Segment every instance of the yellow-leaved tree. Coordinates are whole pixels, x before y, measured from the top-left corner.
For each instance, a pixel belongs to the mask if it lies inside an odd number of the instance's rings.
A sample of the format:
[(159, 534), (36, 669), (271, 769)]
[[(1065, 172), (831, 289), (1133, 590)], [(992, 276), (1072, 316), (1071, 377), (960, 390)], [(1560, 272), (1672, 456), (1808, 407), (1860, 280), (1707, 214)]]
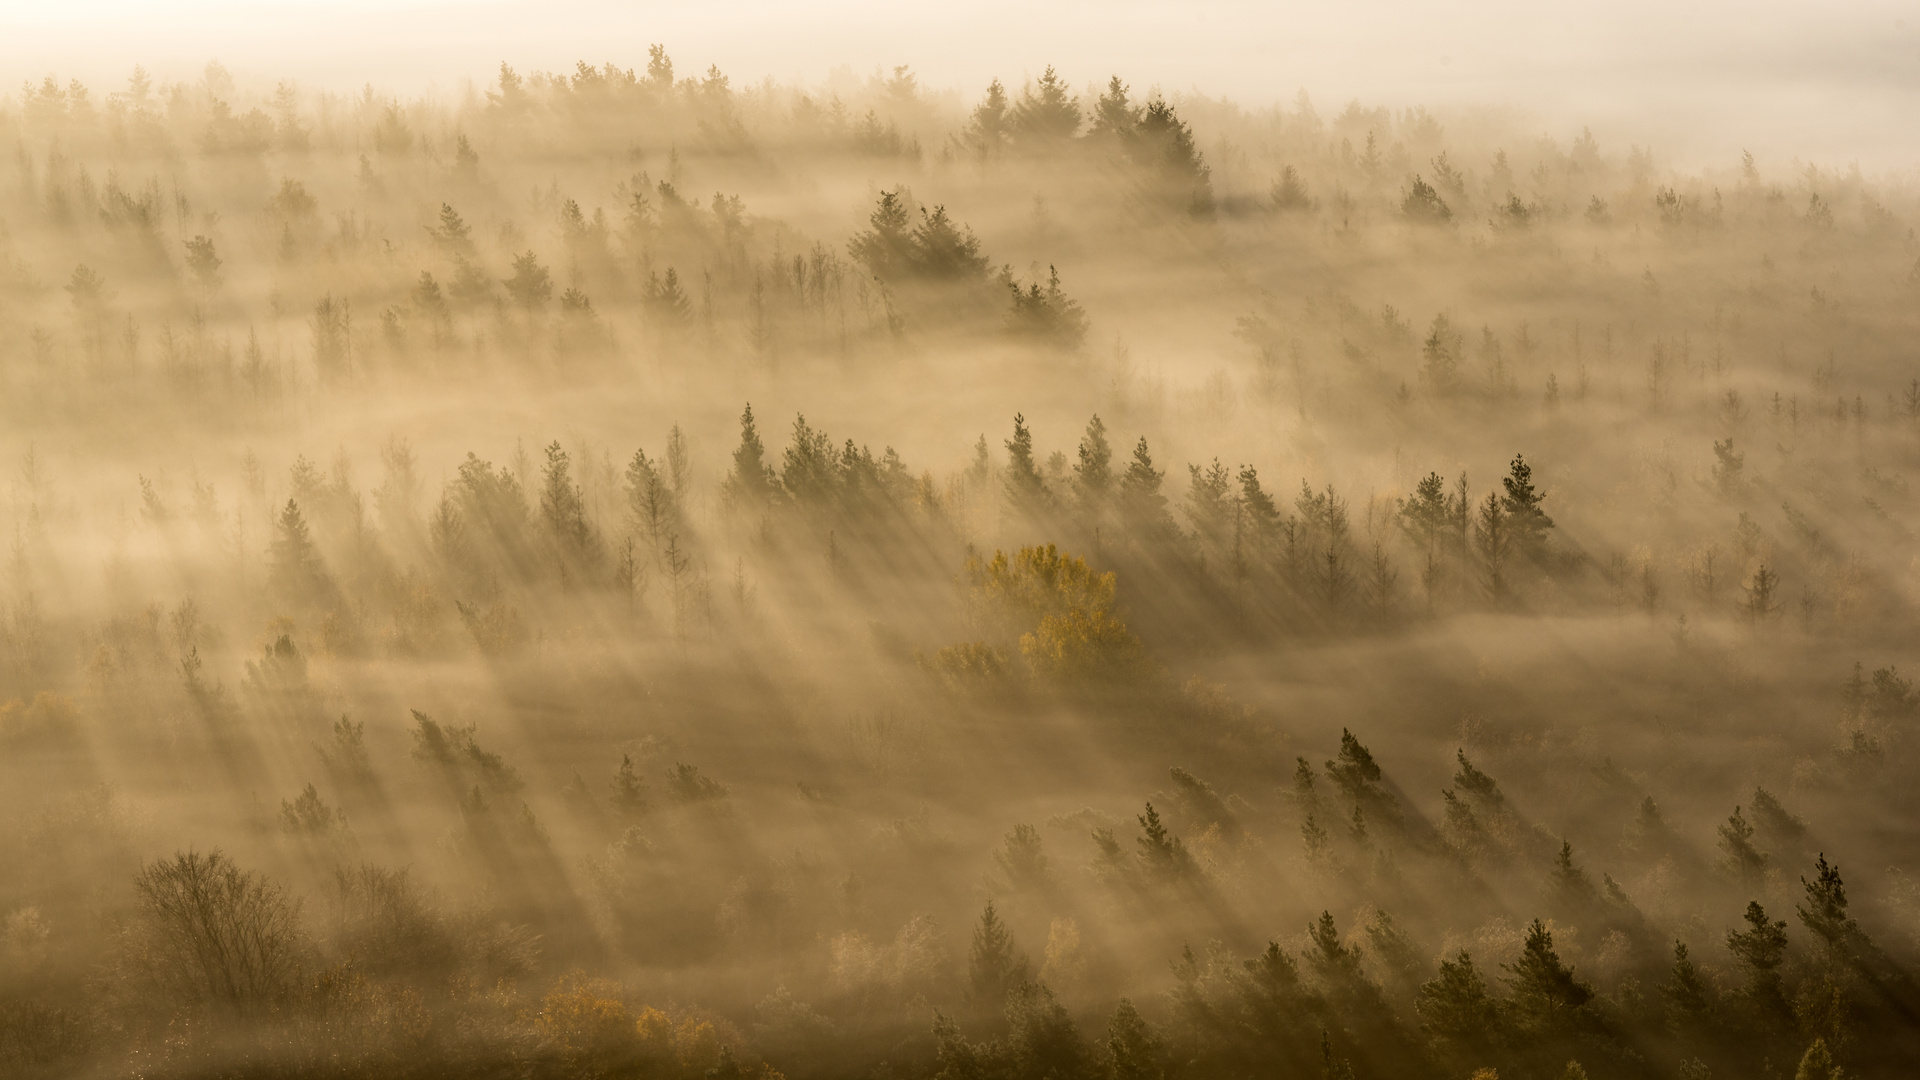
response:
[(1017, 639), (1019, 650), (1036, 676), (1060, 681), (1087, 682), (1137, 677), (1151, 670), (1141, 644), (1115, 612), (1116, 575), (1096, 572), (1082, 559), (1049, 545), (1023, 547), (1012, 556), (997, 550), (989, 561), (972, 556), (967, 565), (970, 613), (991, 638)]

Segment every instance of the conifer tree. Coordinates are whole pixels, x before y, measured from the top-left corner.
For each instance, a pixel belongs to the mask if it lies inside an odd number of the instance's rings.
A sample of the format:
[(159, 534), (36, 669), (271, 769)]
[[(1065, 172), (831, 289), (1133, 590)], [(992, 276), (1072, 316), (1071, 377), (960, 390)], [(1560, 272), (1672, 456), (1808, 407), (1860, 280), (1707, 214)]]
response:
[(884, 281), (900, 280), (912, 265), (913, 257), (908, 210), (898, 190), (892, 192), (882, 191), (879, 200), (869, 218), (869, 229), (855, 236), (849, 243), (848, 248), (853, 257), (865, 266), (871, 275)]
[(1155, 469), (1146, 440), (1143, 436), (1138, 442), (1120, 484), (1120, 509), (1123, 522), (1135, 537), (1144, 541), (1155, 541), (1167, 536), (1172, 530), (1172, 521), (1167, 509), (1167, 499), (1160, 491), (1164, 473)]
[(1442, 959), (1437, 977), (1422, 985), (1416, 995), (1415, 1005), (1422, 1030), (1454, 1059), (1468, 1059), (1490, 1046), (1497, 1036), (1499, 1019), (1498, 1005), (1466, 950), (1461, 950), (1452, 959)]
[(1013, 108), (1014, 136), (1021, 145), (1030, 149), (1044, 149), (1059, 145), (1076, 134), (1082, 121), (1082, 116), (1075, 98), (1064, 81), (1050, 64), (1039, 79), (1025, 88), (1019, 101)]
[(1031, 432), (1026, 426), (1023, 414), (1015, 414), (1013, 436), (1005, 442), (1008, 458), (1004, 479), (1004, 494), (1008, 511), (1017, 518), (1031, 520), (1047, 509), (1052, 496), (1035, 462)]
[(1004, 1005), (1010, 992), (1027, 978), (1028, 962), (1018, 951), (1009, 930), (989, 899), (973, 932), (969, 960), (968, 975), (972, 1001), (976, 1009), (989, 1013)]
[(1811, 882), (1804, 877), (1800, 878), (1805, 894), (1805, 902), (1795, 906), (1801, 923), (1824, 944), (1830, 957), (1843, 960), (1853, 958), (1866, 942), (1855, 920), (1847, 914), (1848, 900), (1843, 880), (1837, 868), (1829, 864), (1822, 853), (1818, 858), (1815, 877)]
[(648, 458), (643, 449), (637, 449), (625, 472), (628, 511), (639, 533), (646, 538), (650, 557), (657, 557), (663, 547), (666, 536), (681, 529), (678, 500), (667, 479), (663, 477), (655, 462)]
[(992, 80), (982, 101), (971, 113), (968, 124), (961, 137), (962, 143), (980, 160), (992, 160), (999, 157), (1006, 147), (1013, 129), (1013, 124), (1007, 94), (1001, 81), (997, 78)]
[(1510, 993), (1509, 1006), (1519, 1023), (1528, 1030), (1544, 1035), (1566, 1033), (1580, 1026), (1585, 1008), (1595, 995), (1591, 987), (1577, 979), (1573, 971), (1563, 963), (1554, 949), (1552, 935), (1538, 918), (1528, 928), (1521, 955), (1515, 963), (1505, 966)]
[(1509, 474), (1501, 480), (1505, 491), (1500, 500), (1511, 545), (1515, 551), (1528, 558), (1537, 558), (1544, 549), (1546, 531), (1554, 527), (1553, 521), (1539, 508), (1546, 496), (1533, 485), (1531, 468), (1520, 454), (1511, 461)]
[(1787, 1011), (1779, 968), (1784, 959), (1788, 941), (1785, 921), (1770, 921), (1759, 901), (1750, 901), (1743, 916), (1749, 928), (1743, 931), (1727, 931), (1726, 944), (1746, 974), (1742, 993), (1750, 1005), (1769, 1015), (1778, 1015)]
[(764, 446), (758, 433), (750, 402), (741, 413), (741, 441), (732, 456), (732, 467), (722, 486), (723, 498), (733, 507), (750, 512), (757, 512), (766, 508), (778, 491), (778, 480), (772, 467), (766, 463)]
[(318, 559), (309, 528), (300, 509), (293, 499), (289, 499), (277, 518), (274, 535), (269, 546), (268, 586), (282, 602), (298, 604), (316, 599), (320, 580)]
[(1107, 1070), (1114, 1080), (1162, 1080), (1165, 1074), (1162, 1043), (1134, 1005), (1123, 997), (1107, 1027), (1106, 1056)]
[(515, 257), (512, 264), (512, 276), (502, 281), (510, 296), (517, 305), (530, 313), (543, 309), (552, 296), (553, 286), (549, 271), (540, 265), (534, 252), (529, 251)]
[(1673, 962), (1668, 980), (1661, 990), (1665, 1001), (1669, 1029), (1677, 1033), (1696, 1033), (1707, 1021), (1712, 1009), (1712, 990), (1710, 985), (1690, 958), (1687, 946), (1676, 939), (1673, 948)]
[(1723, 854), (1720, 867), (1748, 890), (1756, 890), (1763, 880), (1769, 859), (1768, 855), (1758, 850), (1752, 842), (1755, 831), (1742, 815), (1740, 807), (1736, 807), (1732, 815), (1718, 827), (1719, 846)]
[(1125, 146), (1134, 135), (1139, 124), (1141, 110), (1129, 103), (1129, 88), (1114, 74), (1095, 105), (1087, 136), (1089, 141), (1118, 148)]
[(1111, 466), (1112, 452), (1106, 436), (1106, 427), (1097, 414), (1091, 418), (1077, 450), (1077, 461), (1073, 468), (1073, 490), (1077, 509), (1084, 523), (1098, 526), (1112, 498), (1114, 484)]
[(565, 566), (583, 570), (589, 568), (598, 560), (598, 536), (587, 515), (583, 492), (571, 477), (570, 457), (557, 440), (546, 447), (540, 510), (549, 539)]

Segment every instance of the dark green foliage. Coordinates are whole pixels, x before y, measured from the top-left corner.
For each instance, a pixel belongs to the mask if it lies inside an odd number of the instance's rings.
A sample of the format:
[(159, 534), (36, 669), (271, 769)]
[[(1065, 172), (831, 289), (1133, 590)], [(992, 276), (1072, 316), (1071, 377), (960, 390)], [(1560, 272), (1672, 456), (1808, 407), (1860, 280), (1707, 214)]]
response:
[(1191, 881), (1198, 877), (1199, 870), (1181, 839), (1167, 829), (1150, 801), (1137, 819), (1142, 830), (1137, 842), (1139, 863), (1147, 880), (1163, 882)]
[(1684, 943), (1676, 941), (1673, 947), (1673, 962), (1668, 979), (1662, 988), (1668, 1026), (1673, 1032), (1690, 1034), (1700, 1032), (1709, 1020), (1714, 1006), (1712, 987), (1691, 959)]
[(1113, 498), (1115, 485), (1111, 466), (1112, 452), (1106, 436), (1106, 427), (1097, 414), (1091, 418), (1077, 450), (1077, 460), (1073, 470), (1073, 490), (1077, 508), (1082, 518), (1095, 523), (1100, 522)]
[(1023, 415), (1015, 414), (1013, 436), (1005, 442), (1008, 460), (1003, 482), (1007, 510), (1018, 519), (1030, 520), (1043, 513), (1051, 504), (1052, 494), (1036, 463), (1031, 432), (1027, 427)]
[(550, 272), (538, 263), (535, 252), (529, 251), (513, 258), (512, 275), (503, 282), (513, 302), (528, 312), (544, 309), (552, 294), (553, 286)]
[(1131, 534), (1147, 542), (1168, 536), (1174, 526), (1167, 510), (1167, 499), (1160, 491), (1165, 472), (1155, 468), (1144, 436), (1138, 442), (1120, 484), (1120, 510), (1123, 523)]
[(1512, 964), (1504, 965), (1509, 993), (1508, 1005), (1516, 1024), (1523, 1030), (1542, 1036), (1570, 1033), (1589, 1026), (1590, 1020), (1586, 1008), (1594, 996), (1593, 988), (1576, 978), (1572, 969), (1563, 964), (1553, 947), (1552, 935), (1540, 920), (1536, 919), (1529, 926), (1520, 957)]
[(1401, 203), (1401, 213), (1410, 221), (1422, 224), (1445, 224), (1452, 220), (1452, 211), (1442, 199), (1434, 187), (1416, 174), (1410, 188)]
[(1006, 330), (1014, 338), (1064, 351), (1075, 351), (1084, 343), (1090, 321), (1077, 303), (1064, 293), (1057, 268), (1049, 266), (1049, 276), (1044, 290), (1038, 282), (1030, 283), (1024, 291), (1008, 270), (1002, 275), (1011, 295), (1011, 303), (1006, 316)]
[(976, 1010), (996, 1010), (1010, 1001), (1010, 995), (1028, 979), (1029, 963), (1017, 948), (1005, 923), (996, 912), (990, 900), (983, 909), (973, 933), (968, 962), (968, 983), (972, 1002)]
[(1753, 845), (1754, 829), (1743, 817), (1740, 808), (1736, 807), (1732, 815), (1718, 827), (1719, 847), (1722, 852), (1721, 869), (1749, 890), (1756, 889), (1764, 878), (1769, 856)]
[(740, 420), (741, 432), (740, 442), (732, 456), (732, 467), (725, 480), (721, 494), (734, 505), (744, 510), (754, 511), (764, 508), (778, 491), (778, 478), (771, 466), (766, 463), (764, 447), (758, 434), (750, 403), (744, 409)]
[(1750, 901), (1743, 917), (1749, 929), (1741, 931), (1729, 930), (1726, 935), (1727, 946), (1744, 972), (1743, 995), (1750, 1006), (1767, 1016), (1778, 1016), (1786, 1011), (1779, 968), (1784, 960), (1788, 941), (1785, 921), (1770, 921), (1759, 901)]
[(1462, 949), (1453, 959), (1442, 959), (1437, 977), (1420, 987), (1415, 1001), (1422, 1029), (1444, 1056), (1464, 1063), (1485, 1052), (1498, 1041), (1500, 1029), (1498, 1003), (1492, 996), (1468, 953)]
[(1107, 1026), (1106, 1053), (1106, 1068), (1114, 1080), (1160, 1080), (1165, 1074), (1164, 1049), (1161, 1041), (1130, 1001), (1122, 998)]
[(1806, 900), (1795, 908), (1801, 922), (1825, 947), (1829, 955), (1837, 959), (1848, 959), (1856, 956), (1866, 947), (1866, 941), (1855, 920), (1847, 914), (1848, 900), (1844, 883), (1837, 868), (1829, 864), (1822, 853), (1818, 858), (1815, 877), (1811, 882), (1804, 877), (1800, 878)]
[(1540, 509), (1546, 495), (1533, 485), (1531, 468), (1519, 454), (1511, 462), (1509, 474), (1501, 479), (1505, 493), (1500, 499), (1513, 549), (1526, 557), (1537, 557), (1543, 552), (1546, 532), (1554, 527), (1554, 522)]

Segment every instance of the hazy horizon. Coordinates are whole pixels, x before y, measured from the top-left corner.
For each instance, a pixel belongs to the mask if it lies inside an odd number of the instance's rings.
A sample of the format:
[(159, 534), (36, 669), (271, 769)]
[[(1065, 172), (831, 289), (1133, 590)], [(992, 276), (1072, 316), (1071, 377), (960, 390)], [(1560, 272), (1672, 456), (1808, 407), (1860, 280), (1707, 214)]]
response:
[(502, 60), (524, 70), (568, 71), (576, 61), (643, 66), (648, 44), (665, 42), (692, 72), (717, 64), (740, 87), (767, 79), (814, 85), (909, 65), (930, 89), (973, 97), (993, 77), (1015, 86), (1053, 64), (1075, 87), (1098, 84), (1120, 70), (1142, 88), (1227, 98), (1248, 109), (1290, 104), (1303, 91), (1328, 113), (1355, 99), (1367, 107), (1518, 110), (1544, 134), (1565, 139), (1587, 125), (1606, 142), (1648, 145), (1681, 169), (1730, 162), (1743, 148), (1776, 161), (1909, 173), (1920, 166), (1920, 152), (1904, 121), (1920, 111), (1920, 17), (1897, 3), (1664, 5), (1645, 0), (1571, 10), (1515, 2), (1478, 4), (1463, 12), (1407, 2), (1344, 5), (1206, 2), (1180, 6), (1178, 18), (1146, 2), (1026, 4), (989, 0), (959, 9), (856, 3), (813, 5), (732, 2), (652, 9), (616, 2), (281, 0), (262, 2), (77, 0), (59, 5), (12, 5), (0, 13), (0, 67), (15, 83), (52, 74), (100, 86), (120, 81), (137, 62), (161, 77), (192, 80), (207, 61), (220, 61), (242, 81), (292, 78), (313, 88), (354, 91), (364, 84), (408, 96), (487, 83)]

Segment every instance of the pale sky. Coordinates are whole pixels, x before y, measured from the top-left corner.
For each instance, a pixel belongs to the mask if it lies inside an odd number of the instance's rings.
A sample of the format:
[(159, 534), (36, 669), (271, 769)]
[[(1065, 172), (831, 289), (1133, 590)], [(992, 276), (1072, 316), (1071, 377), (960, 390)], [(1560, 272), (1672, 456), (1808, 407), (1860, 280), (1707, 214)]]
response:
[(994, 76), (1015, 83), (1052, 62), (1077, 86), (1119, 73), (1137, 88), (1193, 89), (1254, 105), (1290, 100), (1305, 88), (1327, 114), (1354, 96), (1369, 104), (1518, 106), (1538, 117), (1543, 131), (1563, 137), (1588, 123), (1604, 138), (1652, 143), (1679, 158), (1727, 160), (1745, 146), (1772, 156), (1907, 172), (1920, 165), (1920, 3), (1789, 4), (1631, 0), (1610, 5), (1504, 0), (1459, 6), (1389, 0), (1336, 4), (1210, 0), (1180, 4), (984, 0), (972, 4), (696, 2), (669, 4), (535, 0), (250, 0), (0, 0), (0, 86), (52, 73), (111, 90), (137, 62), (164, 76), (189, 77), (217, 58), (242, 80), (356, 87), (366, 82), (401, 94), (487, 81), (502, 59), (522, 70), (570, 68), (576, 59), (642, 67), (649, 42), (665, 43), (682, 74), (717, 64), (739, 84), (769, 76), (817, 83), (842, 64), (859, 73), (908, 63), (929, 86), (975, 95)]

